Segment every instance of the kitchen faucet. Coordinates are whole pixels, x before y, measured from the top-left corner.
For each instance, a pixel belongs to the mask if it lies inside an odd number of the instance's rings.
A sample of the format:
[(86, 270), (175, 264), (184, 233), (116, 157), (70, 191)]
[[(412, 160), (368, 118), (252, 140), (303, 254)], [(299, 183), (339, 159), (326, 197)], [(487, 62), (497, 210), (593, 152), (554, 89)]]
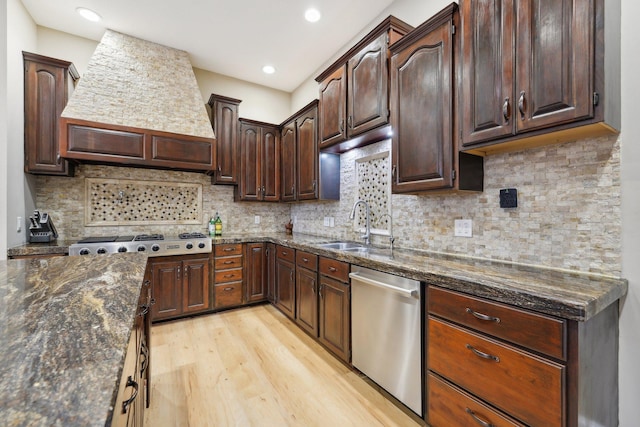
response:
[(390, 250), (393, 251), (395, 238), (393, 235), (393, 228), (392, 217), (389, 213), (385, 213), (377, 220), (376, 224), (380, 224), (385, 217), (389, 217), (389, 234)]
[(353, 220), (355, 217), (356, 208), (361, 204), (365, 205), (366, 210), (366, 214), (365, 233), (360, 237), (364, 239), (365, 245), (370, 245), (370, 206), (365, 200), (359, 200), (354, 203), (351, 214), (350, 213), (349, 219)]

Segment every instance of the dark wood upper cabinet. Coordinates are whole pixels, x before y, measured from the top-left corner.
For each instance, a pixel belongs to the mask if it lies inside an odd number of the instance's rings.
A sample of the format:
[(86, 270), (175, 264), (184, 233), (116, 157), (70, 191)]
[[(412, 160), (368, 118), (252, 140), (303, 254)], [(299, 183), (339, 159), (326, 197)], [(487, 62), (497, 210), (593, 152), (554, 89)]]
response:
[(399, 193), (449, 189), (456, 190), (473, 190), (482, 191), (482, 157), (458, 153), (456, 134), (454, 130), (454, 68), (456, 48), (454, 37), (454, 28), (457, 17), (457, 5), (451, 4), (391, 47), (391, 123), (394, 131), (392, 138), (392, 192)]
[(484, 153), (506, 151), (511, 148), (548, 144), (619, 129), (619, 76), (605, 75), (604, 66), (605, 56), (614, 62), (619, 59), (619, 46), (615, 34), (620, 31), (613, 24), (611, 14), (605, 14), (605, 0), (462, 0), (460, 4), (461, 20), (462, 56), (460, 74), (462, 144), (466, 149)]
[(277, 126), (269, 124), (246, 119), (240, 119), (240, 182), (236, 190), (236, 198), (245, 201), (279, 201), (280, 197), (280, 132)]
[(378, 129), (389, 123), (389, 77), (388, 68), (389, 52), (388, 47), (414, 28), (392, 16), (389, 16), (358, 43), (315, 79), (320, 83), (319, 90), (320, 150), (332, 152), (341, 152), (388, 138), (388, 130), (370, 133), (373, 129)]
[(296, 194), (296, 134), (295, 120), (285, 123), (281, 128), (281, 201), (294, 201), (297, 199)]
[(239, 156), (238, 131), (238, 111), (241, 100), (225, 97), (220, 95), (212, 94), (208, 102), (210, 109), (211, 119), (216, 141), (215, 147), (217, 164), (213, 173), (212, 180), (212, 184), (237, 184), (238, 180), (238, 160)]
[(59, 122), (60, 116), (67, 102), (75, 82), (80, 77), (73, 64), (69, 62), (30, 53), (23, 51), (24, 73), (24, 116), (25, 172), (35, 174), (73, 176), (74, 172), (73, 164), (61, 158), (59, 144)]

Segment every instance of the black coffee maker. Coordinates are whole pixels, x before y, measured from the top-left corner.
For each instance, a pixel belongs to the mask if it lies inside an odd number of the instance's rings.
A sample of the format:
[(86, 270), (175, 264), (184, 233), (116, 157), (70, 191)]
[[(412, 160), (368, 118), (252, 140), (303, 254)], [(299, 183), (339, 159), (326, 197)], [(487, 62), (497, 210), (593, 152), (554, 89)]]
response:
[(29, 229), (29, 243), (46, 243), (54, 241), (57, 239), (58, 235), (57, 231), (48, 213), (41, 213), (36, 209), (33, 216), (29, 218), (31, 223)]

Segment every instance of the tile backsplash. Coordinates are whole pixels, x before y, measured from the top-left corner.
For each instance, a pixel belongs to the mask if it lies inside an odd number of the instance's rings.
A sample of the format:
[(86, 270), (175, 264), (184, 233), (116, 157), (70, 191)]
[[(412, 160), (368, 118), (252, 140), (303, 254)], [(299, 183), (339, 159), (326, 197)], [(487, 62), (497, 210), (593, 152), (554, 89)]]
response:
[[(485, 157), (485, 192), (432, 195), (392, 195), (391, 208), (396, 246), (412, 248), (609, 275), (619, 276), (621, 271), (620, 144), (617, 136), (607, 136), (522, 151)], [(354, 187), (356, 159), (391, 150), (389, 140), (342, 154), (341, 159), (341, 200), (332, 202), (299, 203), (292, 206), (291, 216), (297, 220), (293, 230), (345, 239), (358, 240), (359, 236), (348, 217), (358, 190)], [(518, 192), (518, 209), (501, 209), (499, 205), (499, 191), (503, 188), (516, 188)], [(454, 223), (455, 219), (471, 219), (473, 223), (473, 237), (454, 237)], [(335, 227), (324, 227), (324, 216), (335, 216)], [(381, 236), (373, 236), (373, 244), (386, 244), (388, 240)]]

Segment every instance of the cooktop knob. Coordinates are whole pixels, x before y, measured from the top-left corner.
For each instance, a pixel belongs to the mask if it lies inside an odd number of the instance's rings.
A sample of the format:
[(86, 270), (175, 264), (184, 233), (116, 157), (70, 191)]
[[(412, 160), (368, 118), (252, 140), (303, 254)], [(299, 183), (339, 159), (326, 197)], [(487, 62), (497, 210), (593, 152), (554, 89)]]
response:
[(81, 255), (88, 255), (90, 253), (89, 249), (85, 248), (84, 248), (79, 251), (80, 256)]
[(192, 249), (193, 248), (193, 244), (190, 242), (186, 244), (186, 248), (188, 249)]
[(101, 247), (99, 248), (98, 248), (96, 252), (99, 254), (103, 254), (107, 253), (107, 252), (106, 248), (102, 247)]
[(143, 245), (141, 245), (137, 247), (137, 251), (140, 252), (144, 252), (146, 249), (147, 248)]
[(160, 250), (160, 246), (156, 244), (155, 244), (153, 245), (152, 246), (152, 251), (156, 252)]
[(201, 241), (198, 245), (198, 247), (202, 249), (203, 248), (205, 247), (205, 244), (202, 242)]
[(123, 246), (118, 248), (118, 252), (121, 253), (127, 252), (127, 248)]

